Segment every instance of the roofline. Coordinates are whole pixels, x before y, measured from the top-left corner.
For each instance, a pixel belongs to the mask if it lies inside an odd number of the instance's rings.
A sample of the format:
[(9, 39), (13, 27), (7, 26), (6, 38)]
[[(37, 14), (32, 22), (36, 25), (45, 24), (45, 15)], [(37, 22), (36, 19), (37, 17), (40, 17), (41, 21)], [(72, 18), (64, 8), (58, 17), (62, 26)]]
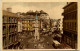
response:
[(74, 3), (75, 3), (77, 2), (72, 2), (63, 7), (64, 10), (67, 6), (68, 6)]

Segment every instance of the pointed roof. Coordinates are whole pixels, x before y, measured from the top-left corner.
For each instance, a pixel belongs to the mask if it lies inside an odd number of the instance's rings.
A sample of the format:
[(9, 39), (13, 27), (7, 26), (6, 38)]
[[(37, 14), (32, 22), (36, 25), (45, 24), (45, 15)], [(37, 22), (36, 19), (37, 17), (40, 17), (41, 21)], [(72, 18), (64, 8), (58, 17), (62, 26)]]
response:
[(48, 14), (42, 10), (41, 9), (40, 14)]

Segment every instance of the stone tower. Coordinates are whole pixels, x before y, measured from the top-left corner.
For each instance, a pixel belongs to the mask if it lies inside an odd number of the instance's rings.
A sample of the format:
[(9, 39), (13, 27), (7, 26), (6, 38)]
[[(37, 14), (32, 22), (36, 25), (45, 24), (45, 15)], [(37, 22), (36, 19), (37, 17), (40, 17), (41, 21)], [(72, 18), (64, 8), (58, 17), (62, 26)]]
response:
[(38, 17), (36, 13), (35, 25), (35, 32), (34, 37), (35, 35), (35, 40), (39, 40), (39, 29), (37, 28), (39, 28), (38, 24), (39, 26)]

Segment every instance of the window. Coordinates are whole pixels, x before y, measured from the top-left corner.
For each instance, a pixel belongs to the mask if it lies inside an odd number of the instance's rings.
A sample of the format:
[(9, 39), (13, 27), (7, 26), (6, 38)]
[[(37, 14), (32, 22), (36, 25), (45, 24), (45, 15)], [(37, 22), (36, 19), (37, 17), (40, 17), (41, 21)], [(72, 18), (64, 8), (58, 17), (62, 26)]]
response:
[(9, 36), (9, 43), (12, 43), (12, 36)]
[(7, 45), (6, 44), (6, 38), (4, 36), (3, 41), (3, 46)]
[(72, 30), (73, 28), (73, 21), (72, 23)]
[(15, 23), (17, 23), (16, 17), (15, 19)]
[(66, 30), (68, 25), (66, 21)]
[(6, 32), (6, 28), (7, 27), (3, 26), (3, 34), (7, 33)]
[(15, 18), (12, 18), (12, 22), (15, 23)]
[(13, 17), (11, 20), (13, 24)]
[(12, 32), (14, 32), (14, 25), (12, 25)]
[(3, 24), (4, 22), (4, 15), (3, 17)]
[(13, 18), (13, 23), (15, 23), (15, 18)]
[(14, 42), (14, 36), (12, 36), (12, 42)]
[(75, 31), (77, 27), (76, 22), (75, 21)]
[(16, 40), (16, 34), (15, 36), (15, 42)]
[(17, 27), (16, 29), (17, 26), (15, 24), (15, 31), (17, 31)]
[(73, 13), (73, 19), (75, 19), (75, 13)]
[(77, 19), (77, 12), (75, 12), (74, 20), (75, 19)]
[(11, 23), (11, 18), (9, 16), (9, 23)]
[(3, 34), (5, 34), (4, 30), (5, 28), (3, 26)]
[(71, 23), (71, 31), (72, 29), (72, 21)]
[(7, 23), (7, 17), (5, 17), (5, 23)]
[(73, 18), (74, 20), (76, 16), (75, 15), (77, 14), (73, 13)]
[(71, 21), (70, 23), (70, 30), (71, 28)]
[(12, 22), (14, 23), (14, 18), (12, 18)]
[(11, 27), (12, 26), (9, 26), (9, 32), (12, 32), (10, 31)]

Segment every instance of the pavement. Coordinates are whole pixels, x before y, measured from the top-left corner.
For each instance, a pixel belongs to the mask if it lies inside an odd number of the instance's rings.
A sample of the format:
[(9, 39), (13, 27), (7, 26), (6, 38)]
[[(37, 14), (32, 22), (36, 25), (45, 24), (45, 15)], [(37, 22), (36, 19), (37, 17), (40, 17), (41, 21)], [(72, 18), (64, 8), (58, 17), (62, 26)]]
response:
[(70, 46), (64, 43), (60, 43), (66, 48), (63, 49), (72, 49)]
[[(22, 48), (24, 48), (24, 49), (54, 49), (54, 47), (52, 46), (52, 38), (47, 36), (40, 36), (40, 39), (43, 37), (44, 38), (44, 41), (43, 42), (38, 42), (37, 45), (35, 45), (35, 43), (30, 43), (30, 42), (28, 42), (33, 37), (33, 35), (32, 36), (31, 35), (21, 34), (21, 35), (19, 35), (20, 40), (21, 39), (21, 41), (20, 42), (21, 42), (20, 46), (22, 46)], [(49, 45), (46, 43), (49, 42)], [(36, 46), (36, 47), (35, 47)]]
[[(44, 41), (43, 42), (39, 42), (35, 44), (36, 43), (28, 43), (28, 47), (25, 48), (32, 49), (54, 49), (54, 47), (53, 47), (51, 42), (53, 41), (51, 40), (52, 38), (44, 36), (42, 36), (41, 35), (41, 39), (43, 37), (44, 39)], [(46, 43), (49, 42), (49, 45)], [(28, 41), (30, 40), (29, 38)], [(47, 41), (48, 40), (50, 41)], [(36, 46), (36, 47), (35, 48), (35, 46)]]
[[(33, 39), (31, 38), (35, 36), (31, 35), (27, 35), (27, 33), (25, 33), (20, 35), (19, 34), (19, 39), (21, 39), (20, 42), (20, 47), (22, 47), (22, 49), (54, 49), (53, 45), (52, 47), (53, 41), (53, 40), (52, 36), (44, 35), (40, 35), (40, 39), (43, 38), (45, 39), (41, 42), (33, 43), (33, 41), (29, 42), (31, 40), (29, 39)], [(62, 44), (61, 42), (62, 46), (64, 46), (64, 49), (68, 49), (66, 48), (70, 49), (72, 48), (67, 45), (63, 43)]]

